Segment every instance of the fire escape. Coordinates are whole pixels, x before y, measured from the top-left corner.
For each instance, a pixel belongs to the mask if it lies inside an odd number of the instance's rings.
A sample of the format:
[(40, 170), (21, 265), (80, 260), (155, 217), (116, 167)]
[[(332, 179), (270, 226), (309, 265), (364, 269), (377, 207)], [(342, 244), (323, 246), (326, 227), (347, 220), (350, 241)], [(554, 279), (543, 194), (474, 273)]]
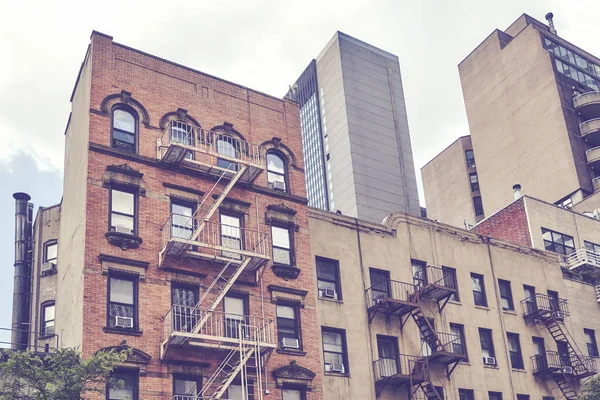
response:
[[(202, 348), (218, 353), (227, 352), (219, 366), (204, 385), (200, 394), (203, 399), (222, 399), (232, 382), (237, 379), (242, 383), (242, 393), (249, 394), (248, 373), (255, 375), (255, 384), (260, 385), (265, 357), (277, 346), (273, 321), (259, 317), (235, 314), (217, 309), (230, 289), (243, 272), (256, 272), (269, 261), (269, 237), (267, 232), (261, 232), (258, 225), (255, 229), (223, 224), (219, 219), (219, 208), (232, 189), (237, 185), (251, 184), (264, 170), (261, 147), (251, 145), (223, 132), (205, 131), (178, 121), (172, 121), (163, 137), (158, 142), (158, 155), (160, 162), (172, 168), (191, 169), (213, 177), (214, 183), (192, 215), (171, 214), (162, 227), (163, 247), (159, 254), (159, 267), (163, 266), (168, 259), (179, 261), (187, 259), (201, 259), (221, 266), (195, 306), (173, 305), (164, 318), (164, 339), (161, 345), (161, 359), (168, 359), (187, 349)], [(262, 399), (262, 391), (258, 390), (258, 399)]]
[(567, 400), (575, 400), (579, 398), (577, 390), (581, 379), (597, 374), (595, 360), (582, 354), (564, 325), (564, 320), (569, 314), (567, 304), (567, 300), (539, 293), (535, 295), (521, 301), (524, 312), (524, 318), (527, 323), (535, 324), (539, 323), (545, 326), (552, 336), (557, 346), (557, 351), (548, 351), (543, 349), (531, 358), (533, 365), (533, 372), (537, 379), (553, 379)]
[(445, 274), (442, 269), (432, 266), (423, 267), (415, 276), (413, 284), (387, 279), (376, 283), (367, 289), (368, 311), (369, 322), (372, 322), (377, 314), (399, 317), (401, 330), (411, 317), (418, 327), (423, 342), (426, 346), (427, 350), (418, 355), (394, 354), (383, 356), (374, 362), (374, 369), (376, 384), (376, 395), (380, 395), (386, 386), (400, 387), (407, 386), (411, 388), (411, 398), (416, 398), (420, 392), (428, 399), (443, 400), (443, 397), (430, 380), (433, 373), (431, 364), (444, 365), (448, 379), (461, 360), (466, 358), (465, 347), (458, 335), (436, 331), (431, 322), (424, 314), (423, 309), (428, 308), (427, 302), (434, 301), (438, 304), (438, 311), (442, 312), (450, 297), (457, 292), (457, 285), (454, 276)]

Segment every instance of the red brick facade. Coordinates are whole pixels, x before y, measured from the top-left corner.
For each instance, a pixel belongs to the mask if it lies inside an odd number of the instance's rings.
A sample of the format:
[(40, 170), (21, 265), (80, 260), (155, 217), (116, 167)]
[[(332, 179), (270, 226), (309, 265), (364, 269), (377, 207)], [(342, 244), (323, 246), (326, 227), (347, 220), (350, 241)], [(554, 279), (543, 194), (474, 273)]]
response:
[(497, 239), (506, 241), (523, 246), (532, 247), (531, 239), (523, 197), (519, 199), (497, 213), (487, 218), (475, 226), (472, 230), (473, 232)]
[[(270, 393), (267, 399), (280, 400), (282, 395), (271, 374), (274, 369), (289, 365), (294, 359), (298, 365), (317, 373), (307, 394), (307, 400), (321, 399), (321, 348), (315, 309), (314, 264), (311, 258), (298, 105), (290, 101), (277, 99), (145, 54), (115, 43), (108, 36), (93, 33), (89, 61), (92, 67), (87, 198), (83, 307), (84, 322), (83, 351), (87, 356), (104, 347), (118, 345), (125, 339), (128, 346), (141, 350), (152, 357), (139, 381), (139, 399), (170, 398), (172, 394), (172, 372), (201, 375), (206, 379), (210, 376), (226, 353), (187, 348), (168, 361), (160, 360), (160, 346), (165, 337), (162, 320), (171, 307), (171, 282), (183, 282), (199, 286), (201, 294), (222, 266), (196, 259), (167, 259), (164, 269), (158, 266), (159, 252), (164, 246), (161, 228), (170, 214), (169, 187), (196, 194), (207, 193), (215, 182), (214, 178), (160, 165), (157, 156), (157, 140), (166, 132), (160, 121), (165, 115), (182, 109), (205, 130), (229, 123), (249, 143), (278, 148), (287, 160), (289, 194), (268, 189), (266, 170), (251, 184), (234, 186), (222, 208), (229, 204), (242, 210), (244, 226), (269, 231), (265, 215), (268, 205), (283, 205), (292, 211), (295, 227), (292, 234), (296, 265), (301, 271), (297, 279), (285, 280), (275, 275), (270, 262), (257, 275), (245, 272), (230, 291), (248, 296), (250, 314), (275, 319), (276, 306), (269, 287), (278, 286), (307, 292), (299, 308), (300, 314), (302, 351), (291, 355), (274, 349), (266, 366)], [(139, 334), (131, 335), (106, 331), (108, 274), (99, 255), (118, 257), (148, 263), (138, 283)], [(139, 248), (124, 250), (108, 242), (105, 236), (108, 229), (110, 179), (106, 167), (125, 165), (144, 175), (139, 179), (141, 187), (138, 198), (138, 234), (143, 240)], [(138, 114), (138, 154), (111, 148), (111, 106), (127, 102)], [(262, 276), (262, 284), (255, 278)]]

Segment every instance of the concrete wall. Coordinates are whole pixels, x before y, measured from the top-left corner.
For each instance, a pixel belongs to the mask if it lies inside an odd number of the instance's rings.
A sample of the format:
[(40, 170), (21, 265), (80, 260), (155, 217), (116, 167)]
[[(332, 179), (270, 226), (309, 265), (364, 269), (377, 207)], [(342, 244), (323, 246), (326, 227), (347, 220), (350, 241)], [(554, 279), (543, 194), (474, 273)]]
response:
[(472, 197), (480, 195), (480, 191), (472, 192), (468, 174), (477, 172), (476, 168), (467, 169), (465, 151), (472, 148), (470, 136), (465, 136), (458, 139), (424, 166), (421, 170), (428, 218), (464, 229), (464, 221), (474, 225), (476, 221)]
[(572, 145), (563, 113), (563, 100), (556, 81), (553, 62), (548, 52), (543, 48), (541, 35), (532, 24), (520, 31), (511, 41), (508, 35), (495, 31), (459, 65), (459, 69), (469, 125), (476, 156), (484, 207), (488, 216), (511, 202), (511, 186), (520, 183), (526, 194), (553, 203), (580, 188), (580, 171), (575, 164)]
[[(409, 319), (401, 331), (398, 318), (377, 315), (369, 325), (364, 290), (370, 287), (367, 269), (371, 267), (390, 271), (392, 280), (412, 282), (411, 258), (422, 260), (431, 265), (456, 268), (460, 299), (449, 303), (440, 314), (434, 302), (423, 305), (423, 313), (434, 318), (436, 330), (448, 332), (450, 323), (464, 324), (469, 362), (460, 363), (449, 380), (445, 376), (444, 368), (434, 368), (433, 384), (443, 386), (447, 399), (458, 399), (458, 388), (474, 389), (476, 398), (487, 398), (487, 391), (502, 391), (504, 398), (516, 398), (516, 394), (527, 394), (534, 398), (549, 396), (560, 398), (562, 394), (553, 382), (533, 378), (531, 359), (533, 355), (532, 335), (544, 337), (547, 350), (556, 350), (556, 345), (544, 326), (525, 324), (520, 302), (524, 297), (523, 285), (534, 285), (538, 294), (555, 289), (561, 297), (568, 298), (571, 315), (566, 324), (577, 344), (587, 355), (583, 337), (583, 326), (597, 331), (600, 327), (600, 307), (596, 302), (593, 287), (584, 283), (564, 279), (557, 259), (553, 254), (508, 244), (431, 221), (418, 219), (398, 213), (391, 216), (383, 227), (329, 213), (311, 210), (310, 221), (313, 255), (339, 260), (343, 300), (336, 302), (324, 299), (318, 300), (318, 324), (345, 329), (348, 343), (350, 376), (324, 376), (324, 398), (335, 400), (352, 398), (375, 399), (375, 394), (372, 361), (377, 358), (376, 335), (382, 334), (399, 337), (400, 352), (406, 354), (419, 354), (419, 336), (417, 326)], [(478, 331), (479, 327), (491, 329), (498, 367), (483, 366)], [(511, 369), (506, 341), (506, 332), (519, 333), (525, 369), (520, 370)], [(470, 272), (481, 273), (484, 277), (488, 307), (474, 306)], [(498, 279), (510, 280), (515, 311), (502, 311), (497, 284)], [(408, 398), (406, 387), (387, 386), (378, 399)]]

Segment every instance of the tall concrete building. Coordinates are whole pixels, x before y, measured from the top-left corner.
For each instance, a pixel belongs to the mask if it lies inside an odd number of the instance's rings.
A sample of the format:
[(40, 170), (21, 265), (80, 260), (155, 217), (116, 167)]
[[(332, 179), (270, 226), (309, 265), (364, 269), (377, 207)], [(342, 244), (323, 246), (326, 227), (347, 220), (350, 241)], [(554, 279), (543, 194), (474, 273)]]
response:
[[(600, 59), (564, 39), (557, 34), (551, 14), (547, 15), (548, 25), (524, 14), (505, 30), (495, 30), (458, 65), (473, 148), (476, 157), (480, 192), (486, 214), (490, 215), (512, 201), (512, 185), (520, 184), (525, 194), (547, 202), (569, 207), (590, 197), (600, 186), (600, 169), (598, 151), (600, 128), (598, 121), (600, 114)], [(454, 201), (463, 201), (463, 196), (456, 199), (449, 195), (444, 208), (450, 210), (458, 208)], [(442, 186), (441, 191), (448, 189), (451, 181), (437, 180)], [(429, 215), (445, 212), (434, 210), (427, 204)], [(433, 160), (430, 164), (439, 164), (442, 158)], [(435, 168), (443, 174), (445, 170), (439, 165)], [(426, 197), (435, 195), (426, 191)], [(424, 182), (425, 187), (431, 186), (429, 182)]]
[(312, 61), (289, 91), (287, 97), (299, 103), (309, 206), (335, 211), (340, 210), (343, 214), (380, 223), (390, 212), (401, 211), (420, 216), (420, 210), (399, 63), (396, 56), (340, 32), (336, 33), (316, 59)]

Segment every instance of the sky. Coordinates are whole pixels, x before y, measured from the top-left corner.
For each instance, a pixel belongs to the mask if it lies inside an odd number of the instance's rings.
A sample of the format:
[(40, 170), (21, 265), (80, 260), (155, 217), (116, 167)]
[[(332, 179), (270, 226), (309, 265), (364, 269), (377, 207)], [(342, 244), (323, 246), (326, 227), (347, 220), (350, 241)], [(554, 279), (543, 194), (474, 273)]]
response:
[[(576, 6), (563, 0), (506, 0), (493, 2), (477, 0), (303, 0), (208, 0), (158, 2), (153, 0), (101, 1), (2, 1), (1, 9), (5, 17), (0, 25), (0, 166), (0, 218), (5, 222), (0, 228), (0, 264), (5, 269), (0, 283), (0, 327), (10, 327), (13, 277), (14, 206), (11, 194), (16, 191), (28, 192), (36, 206), (46, 206), (61, 202), (64, 134), (70, 108), (69, 99), (93, 29), (114, 37), (114, 41), (275, 96), (281, 97), (337, 30), (342, 31), (399, 56), (417, 174), (423, 165), (458, 137), (469, 133), (457, 65), (496, 28), (505, 29), (524, 12), (544, 22), (545, 13), (552, 10), (559, 35), (593, 54), (600, 55), (600, 29), (597, 24), (600, 7), (598, 0), (578, 0)], [(418, 177), (421, 203), (424, 204), (422, 186)], [(0, 341), (6, 337), (0, 331)]]

